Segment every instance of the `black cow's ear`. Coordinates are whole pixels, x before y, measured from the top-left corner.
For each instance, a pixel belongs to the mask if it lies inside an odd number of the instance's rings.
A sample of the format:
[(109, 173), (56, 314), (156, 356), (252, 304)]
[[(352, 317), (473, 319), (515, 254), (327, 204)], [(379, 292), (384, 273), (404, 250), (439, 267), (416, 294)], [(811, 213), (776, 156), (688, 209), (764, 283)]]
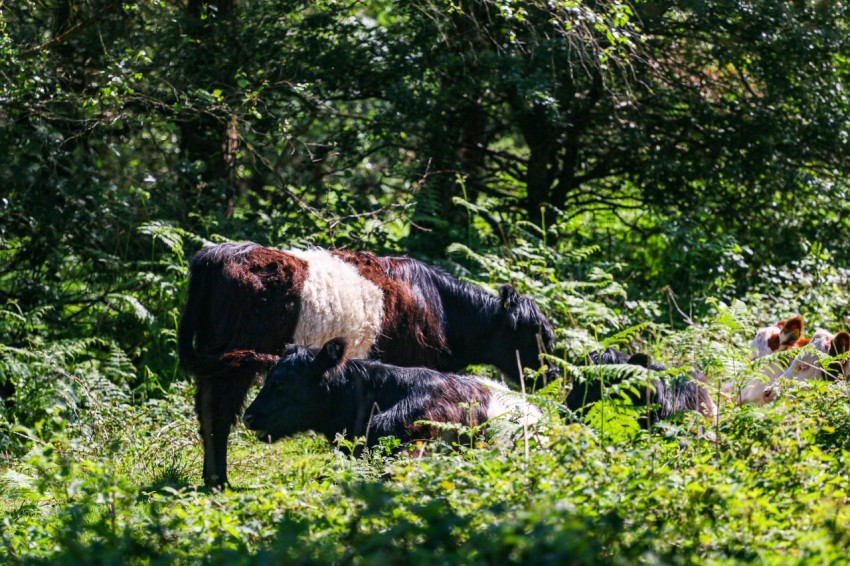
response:
[(499, 290), (501, 304), (504, 310), (509, 311), (513, 311), (517, 306), (521, 297), (516, 290), (510, 285), (502, 285)]
[(643, 353), (638, 353), (633, 355), (629, 358), (627, 363), (630, 365), (634, 365), (643, 367), (649, 369), (651, 362), (650, 355)]
[(348, 346), (347, 341), (343, 338), (337, 337), (324, 344), (316, 358), (316, 362), (323, 374), (324, 373), (339, 366), (345, 361), (346, 353)]

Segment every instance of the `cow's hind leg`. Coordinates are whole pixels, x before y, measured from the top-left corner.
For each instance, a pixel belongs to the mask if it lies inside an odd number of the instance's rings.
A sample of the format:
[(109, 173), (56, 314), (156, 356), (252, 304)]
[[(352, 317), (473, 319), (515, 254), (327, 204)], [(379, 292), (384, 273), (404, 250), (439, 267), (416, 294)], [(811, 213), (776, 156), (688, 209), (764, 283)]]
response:
[(197, 379), (196, 408), (200, 423), (200, 428), (204, 451), (203, 477), (206, 486), (212, 488), (220, 488), (227, 485), (227, 443), (231, 428), (235, 421), (255, 376), (254, 372), (248, 373), (238, 372), (234, 375)]

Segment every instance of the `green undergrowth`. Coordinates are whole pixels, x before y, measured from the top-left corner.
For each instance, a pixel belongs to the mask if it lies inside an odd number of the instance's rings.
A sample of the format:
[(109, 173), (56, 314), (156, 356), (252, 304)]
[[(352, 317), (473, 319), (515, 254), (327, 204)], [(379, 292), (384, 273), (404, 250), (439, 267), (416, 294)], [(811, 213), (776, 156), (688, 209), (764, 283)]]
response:
[[(563, 220), (543, 229), (524, 222), (499, 231), (497, 218), (476, 226), (476, 245), (454, 244), (441, 265), (455, 275), (493, 289), (507, 281), (536, 301), (555, 326), (556, 348), (549, 360), (561, 367), (564, 378), (534, 389), (532, 399), (546, 412), (542, 423), (528, 431), (500, 420), (480, 431), (458, 430), (458, 443), (394, 451), (392, 439), (358, 459), (350, 458), (352, 444), (307, 434), (268, 446), (237, 426), (230, 439), (230, 489), (212, 493), (201, 486), (202, 453), (192, 399), (194, 388), (178, 370), (174, 349), (176, 321), (185, 298), (185, 261), (202, 242), (185, 231), (163, 224), (145, 228), (151, 237), (152, 260), (136, 267), (133, 277), (157, 284), (94, 300), (88, 308), (64, 314), (67, 325), (55, 325), (52, 307), (24, 311), (12, 301), (0, 308), (0, 327), (11, 340), (0, 346), (0, 387), (14, 385), (15, 394), (0, 406), (0, 555), (5, 563), (79, 564), (216, 563), (464, 564), (521, 563), (615, 564), (760, 563), (839, 563), (850, 540), (847, 458), (850, 453), (850, 400), (847, 383), (782, 384), (779, 401), (767, 407), (736, 407), (722, 391), (758, 378), (763, 364), (789, 361), (787, 353), (752, 362), (749, 344), (759, 325), (801, 313), (810, 332), (820, 325), (837, 332), (846, 318), (847, 271), (831, 266), (828, 253), (815, 245), (807, 260), (761, 273), (742, 299), (725, 301), (708, 293), (685, 305), (669, 290), (638, 297), (629, 286), (626, 265), (598, 260), (598, 247), (575, 245), (569, 236), (577, 221)], [(703, 373), (720, 413), (716, 422), (688, 412), (644, 430), (638, 425), (645, 409), (631, 406), (626, 398), (654, 378), (679, 379), (690, 369)], [(672, 368), (659, 374), (636, 367), (585, 367), (587, 352), (613, 346), (628, 352), (643, 352)], [(605, 381), (604, 400), (578, 416), (563, 406), (571, 382), (597, 378)], [(470, 216), (475, 223), (488, 211), (472, 206)], [(491, 368), (481, 366), (468, 371), (496, 378)]]
[(91, 395), (89, 416), (70, 422), (56, 414), (32, 428), (16, 427), (12, 432), (28, 448), (25, 454), (4, 464), (0, 484), (3, 553), (14, 563), (313, 563), (471, 563), (536, 562), (574, 563), (815, 562), (841, 561), (850, 537), (847, 460), (850, 455), (850, 404), (846, 382), (786, 388), (779, 403), (765, 408), (723, 406), (716, 426), (692, 414), (650, 432), (616, 428), (618, 402), (609, 400), (607, 422), (576, 423), (552, 402), (561, 384), (553, 384), (536, 399), (549, 411), (546, 420), (528, 434), (528, 453), (522, 432), (497, 430), (473, 443), (431, 450), (420, 458), (378, 450), (355, 460), (324, 439), (310, 434), (272, 445), (262, 444), (239, 426), (231, 441), (231, 489), (212, 493), (198, 486), (202, 452), (195, 430), (190, 388), (177, 383), (165, 398), (135, 406)]

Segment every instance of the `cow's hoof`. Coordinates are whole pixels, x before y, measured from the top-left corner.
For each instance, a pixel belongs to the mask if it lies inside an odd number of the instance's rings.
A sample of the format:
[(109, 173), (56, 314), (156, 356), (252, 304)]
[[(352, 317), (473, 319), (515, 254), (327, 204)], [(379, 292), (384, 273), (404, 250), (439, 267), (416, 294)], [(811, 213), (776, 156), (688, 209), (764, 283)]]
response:
[(209, 489), (215, 491), (223, 491), (227, 487), (228, 483), (226, 478), (221, 478), (217, 475), (213, 475), (205, 479), (205, 486)]

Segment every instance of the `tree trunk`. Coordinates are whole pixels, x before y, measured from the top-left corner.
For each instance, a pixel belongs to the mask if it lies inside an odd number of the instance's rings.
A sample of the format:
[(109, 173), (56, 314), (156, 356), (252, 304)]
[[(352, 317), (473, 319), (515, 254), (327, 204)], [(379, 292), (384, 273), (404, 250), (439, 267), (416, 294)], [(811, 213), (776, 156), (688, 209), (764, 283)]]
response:
[(538, 223), (542, 222), (544, 215), (543, 205), (550, 201), (550, 195), (555, 176), (556, 167), (553, 161), (557, 159), (557, 132), (546, 120), (544, 109), (537, 107), (519, 117), (520, 129), (529, 149), (530, 153), (526, 170), (526, 192), (525, 207), (532, 222)]
[[(233, 215), (236, 192), (235, 160), (239, 142), (237, 116), (219, 116), (203, 112), (194, 114), (180, 124), (182, 154), (190, 163), (201, 162), (205, 165), (195, 179), (190, 191), (202, 191), (213, 192), (217, 188), (223, 189), (223, 204), (225, 216), (229, 218)], [(238, 6), (239, 0), (189, 0), (187, 7), (188, 14), (197, 21), (190, 32), (208, 55), (207, 60), (212, 62), (201, 69), (208, 77), (200, 84), (216, 84), (227, 85), (233, 81), (227, 65), (217, 65), (215, 54), (226, 47), (219, 44), (219, 34), (213, 33), (216, 23), (232, 15)], [(183, 200), (190, 203), (195, 200), (191, 194), (186, 194)]]

